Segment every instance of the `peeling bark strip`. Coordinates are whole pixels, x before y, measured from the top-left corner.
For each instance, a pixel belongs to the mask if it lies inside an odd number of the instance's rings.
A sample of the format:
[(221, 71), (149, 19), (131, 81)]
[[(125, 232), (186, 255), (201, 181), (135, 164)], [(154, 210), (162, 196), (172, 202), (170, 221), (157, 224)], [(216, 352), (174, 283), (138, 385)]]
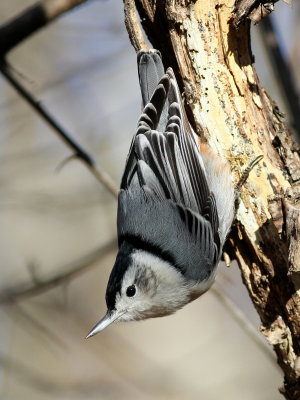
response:
[[(238, 260), (244, 282), (261, 319), (261, 329), (269, 342), (273, 345), (280, 365), (284, 373), (284, 384), (281, 391), (287, 399), (300, 400), (299, 372), (300, 368), (300, 298), (295, 279), (298, 275), (299, 262), (299, 218), (298, 209), (294, 210), (300, 189), (300, 170), (299, 151), (292, 141), (277, 106), (269, 97), (260, 83), (254, 66), (250, 43), (250, 24), (247, 20), (236, 29), (233, 23), (236, 8), (233, 0), (225, 2), (197, 0), (135, 0), (142, 24), (153, 46), (161, 51), (165, 66), (173, 66), (185, 98), (187, 112), (191, 122), (203, 141), (207, 142), (214, 152), (229, 160), (237, 183), (244, 167), (258, 155), (263, 154), (265, 158), (252, 171), (241, 193), (241, 201), (237, 216), (237, 222), (233, 228), (228, 243), (227, 252)], [(288, 188), (290, 194), (283, 199)]]
[(267, 0), (237, 0), (234, 11), (233, 23), (236, 28), (243, 22), (247, 19), (249, 19), (255, 23), (260, 22), (264, 18), (268, 16), (274, 9), (274, 5), (278, 0), (269, 1)]
[(300, 206), (299, 202), (300, 198), (296, 199), (296, 196), (289, 190), (287, 190), (286, 197), (283, 201), (284, 210), (285, 212), (286, 230), (286, 234), (289, 245), (289, 250), (288, 257), (289, 267), (288, 274), (290, 275), (296, 289), (296, 290), (300, 289), (300, 243), (299, 239), (300, 235)]

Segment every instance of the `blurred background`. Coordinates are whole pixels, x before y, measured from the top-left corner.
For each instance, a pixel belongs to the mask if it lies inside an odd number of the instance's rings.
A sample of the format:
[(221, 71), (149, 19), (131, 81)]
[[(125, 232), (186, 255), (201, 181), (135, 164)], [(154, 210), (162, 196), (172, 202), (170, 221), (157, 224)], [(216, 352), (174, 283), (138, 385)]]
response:
[[(0, 398), (5, 400), (96, 399), (185, 399), (276, 400), (281, 398), (277, 390), (282, 382), (282, 375), (271, 350), (258, 330), (259, 320), (241, 280), (239, 270), (235, 264), (228, 268), (221, 264), (214, 289), (173, 316), (136, 323), (115, 324), (88, 341), (83, 338), (105, 312), (105, 292), (107, 280), (115, 258), (116, 218), (116, 201), (79, 161), (73, 160), (57, 172), (58, 165), (71, 154), (62, 142), (0, 76), (0, 298), (13, 292), (22, 292), (24, 296), (0, 305)], [(139, 114), (141, 105), (136, 66), (136, 57), (125, 30), (122, 1), (91, 1), (65, 15), (23, 43), (9, 54), (9, 60), (22, 83), (37, 96), (54, 116), (115, 180), (119, 184), (127, 153)], [(300, 12), (299, 1), (292, 6), (280, 2), (272, 16), (286, 62), (294, 68), (295, 78), (300, 77), (299, 18)], [(266, 47), (266, 35), (254, 26), (252, 41), (258, 72), (270, 95), (290, 119), (288, 106)], [(0, 24), (5, 22), (31, 4), (32, 0), (7, 0), (0, 3)], [(39, 292), (25, 291), (37, 282), (63, 276), (69, 271), (82, 266), (83, 272)]]

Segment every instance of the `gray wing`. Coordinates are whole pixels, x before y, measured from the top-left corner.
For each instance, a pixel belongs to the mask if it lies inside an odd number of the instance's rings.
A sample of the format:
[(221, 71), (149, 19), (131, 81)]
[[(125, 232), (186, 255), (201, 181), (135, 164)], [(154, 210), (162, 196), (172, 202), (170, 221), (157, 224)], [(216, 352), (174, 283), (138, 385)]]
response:
[[(220, 242), (218, 232), (218, 216), (214, 196), (209, 190), (204, 167), (198, 147), (194, 139), (192, 130), (187, 119), (181, 100), (179, 89), (173, 71), (169, 68), (166, 74), (161, 77), (150, 99), (144, 108), (138, 123), (137, 131), (132, 142), (121, 184), (121, 190), (128, 191), (133, 202), (136, 195), (142, 190), (144, 194), (143, 198), (153, 199), (172, 206), (172, 212), (176, 211), (192, 239), (196, 240), (205, 258), (209, 258), (211, 263), (216, 262), (220, 248)], [(157, 52), (148, 69), (144, 64), (140, 72), (141, 90), (145, 92), (142, 99), (147, 100), (152, 90), (152, 84), (143, 81), (155, 82), (163, 67), (159, 56), (160, 65), (157, 61)], [(128, 217), (128, 213), (124, 214), (120, 212), (118, 216), (118, 228), (126, 225), (124, 219)], [(161, 209), (157, 209), (155, 217), (165, 221), (164, 216), (160, 215)], [(121, 194), (119, 204), (121, 210), (124, 205), (120, 204), (122, 197), (124, 202), (125, 197)], [(150, 71), (155, 71), (154, 78), (149, 79)], [(135, 212), (139, 214), (138, 210), (140, 206), (135, 208)], [(140, 214), (141, 222), (144, 216)], [(160, 235), (156, 231), (156, 236)]]
[(173, 203), (172, 201), (157, 201), (157, 199), (147, 193), (142, 189), (137, 189), (133, 192), (129, 190), (122, 189), (119, 196), (118, 217), (118, 227), (119, 247), (124, 240), (136, 248), (152, 252), (161, 258), (167, 260), (184, 275), (187, 280), (204, 281), (211, 277), (219, 258), (219, 251), (217, 245), (215, 244), (211, 225), (205, 218), (200, 215), (196, 215), (193, 211), (181, 205)]

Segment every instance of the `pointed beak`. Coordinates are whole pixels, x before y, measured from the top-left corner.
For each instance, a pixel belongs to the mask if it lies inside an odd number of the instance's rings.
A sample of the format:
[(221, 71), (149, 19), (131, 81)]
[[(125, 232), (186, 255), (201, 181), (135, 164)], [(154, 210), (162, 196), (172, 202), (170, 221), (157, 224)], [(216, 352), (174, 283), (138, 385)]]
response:
[(95, 335), (104, 329), (112, 323), (122, 315), (124, 314), (124, 312), (112, 311), (114, 312), (107, 311), (106, 315), (96, 324), (88, 334), (86, 337), (86, 339), (87, 339)]

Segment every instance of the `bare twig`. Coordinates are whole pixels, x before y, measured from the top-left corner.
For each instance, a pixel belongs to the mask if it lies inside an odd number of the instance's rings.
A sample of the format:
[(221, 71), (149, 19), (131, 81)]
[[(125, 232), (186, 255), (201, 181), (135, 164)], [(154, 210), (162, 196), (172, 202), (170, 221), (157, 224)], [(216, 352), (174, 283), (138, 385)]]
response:
[(64, 382), (60, 382), (52, 380), (47, 376), (40, 371), (34, 370), (29, 367), (27, 362), (24, 360), (21, 362), (15, 359), (15, 361), (11, 356), (7, 356), (0, 353), (0, 365), (7, 371), (11, 371), (15, 378), (26, 383), (26, 385), (33, 387), (37, 389), (43, 393), (48, 393), (54, 396), (57, 396), (62, 394), (69, 393), (69, 388), (64, 387)]
[(14, 77), (8, 64), (3, 60), (0, 64), (0, 70), (3, 75), (23, 99), (25, 99), (38, 114), (54, 129), (57, 134), (72, 151), (74, 151), (74, 156), (82, 161), (99, 182), (101, 182), (115, 198), (118, 194), (118, 190), (112, 179), (105, 170), (101, 170), (96, 166), (95, 162), (91, 157), (71, 136), (54, 118), (39, 101), (35, 99), (31, 93)]
[(276, 77), (276, 81), (280, 87), (280, 89), (288, 106), (291, 123), (292, 127), (297, 131), (299, 141), (300, 129), (300, 99), (292, 68), (288, 64), (288, 62), (285, 58), (274, 28), (274, 25), (271, 18), (265, 18), (260, 25), (261, 35), (266, 51), (273, 67), (273, 70)]
[(137, 17), (134, 0), (124, 0), (125, 25), (131, 42), (134, 48), (137, 52), (141, 50), (147, 50), (148, 47), (144, 39), (142, 31)]
[(273, 352), (270, 347), (267, 346), (266, 342), (262, 340), (257, 330), (248, 320), (244, 314), (232, 301), (227, 295), (223, 293), (215, 287), (210, 289), (211, 291), (222, 305), (229, 313), (233, 318), (237, 324), (244, 332), (263, 352), (269, 359), (273, 362), (275, 358)]
[(0, 58), (4, 58), (7, 53), (18, 44), (62, 14), (87, 1), (88, 0), (42, 0), (28, 8), (8, 22), (0, 27), (0, 37), (2, 38), (0, 42)]
[(21, 303), (14, 303), (5, 309), (8, 316), (18, 324), (22, 329), (27, 328), (33, 330), (33, 334), (43, 335), (43, 340), (47, 340), (51, 343), (63, 350), (66, 350), (67, 346), (67, 342), (65, 342), (55, 329), (52, 329), (52, 325), (47, 326), (47, 319), (45, 322), (37, 317), (34, 312), (32, 313), (27, 310)]
[(98, 260), (111, 252), (116, 246), (116, 240), (112, 239), (98, 249), (94, 250), (77, 260), (63, 267), (59, 268), (60, 272), (49, 278), (35, 282), (24, 283), (4, 290), (0, 293), (0, 303), (9, 303), (18, 300), (37, 295), (54, 287), (60, 284), (68, 282), (89, 268)]

